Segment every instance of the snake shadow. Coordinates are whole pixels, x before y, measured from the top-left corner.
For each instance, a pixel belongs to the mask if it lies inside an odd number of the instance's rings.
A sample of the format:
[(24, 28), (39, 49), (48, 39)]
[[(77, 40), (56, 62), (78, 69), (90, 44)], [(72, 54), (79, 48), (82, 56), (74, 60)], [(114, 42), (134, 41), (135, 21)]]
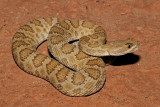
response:
[(109, 63), (110, 65), (115, 66), (129, 65), (137, 63), (140, 59), (140, 56), (138, 55), (132, 54), (134, 53), (130, 53), (125, 55), (119, 56), (108, 56), (102, 57), (103, 61), (107, 64)]
[[(134, 53), (131, 53), (127, 54), (119, 56), (107, 56), (101, 57), (102, 59), (105, 63), (106, 64), (113, 65), (111, 66), (116, 66), (129, 65), (137, 63), (140, 59), (140, 56), (138, 55), (132, 54)], [(58, 61), (51, 53), (48, 49), (49, 56), (54, 59)], [(76, 71), (72, 69), (66, 66), (68, 68), (74, 71)]]

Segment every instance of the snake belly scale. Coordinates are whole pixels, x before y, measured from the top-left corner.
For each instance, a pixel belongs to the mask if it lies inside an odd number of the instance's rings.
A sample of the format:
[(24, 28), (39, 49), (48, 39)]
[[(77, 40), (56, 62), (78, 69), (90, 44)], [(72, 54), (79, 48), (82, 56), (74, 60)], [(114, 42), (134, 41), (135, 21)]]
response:
[[(14, 59), (18, 66), (23, 70), (28, 73), (44, 79), (48, 81), (58, 90), (62, 93), (69, 96), (87, 96), (95, 93), (101, 89), (105, 83), (106, 77), (105, 65), (103, 61), (100, 57), (94, 57), (97, 56), (101, 56), (114, 55), (116, 56), (128, 53), (133, 52), (138, 49), (139, 43), (130, 39), (122, 41), (118, 41), (105, 44), (107, 42), (105, 41), (106, 35), (104, 29), (100, 26), (90, 22), (81, 20), (65, 20), (57, 18), (39, 18), (28, 23), (20, 28), (15, 34), (12, 40), (12, 51)], [(37, 53), (37, 48), (44, 40), (47, 40), (49, 50), (56, 60), (49, 57), (38, 52)], [(71, 44), (69, 42), (74, 40), (78, 40), (80, 41), (75, 43)], [(72, 69), (76, 71), (72, 71)]]

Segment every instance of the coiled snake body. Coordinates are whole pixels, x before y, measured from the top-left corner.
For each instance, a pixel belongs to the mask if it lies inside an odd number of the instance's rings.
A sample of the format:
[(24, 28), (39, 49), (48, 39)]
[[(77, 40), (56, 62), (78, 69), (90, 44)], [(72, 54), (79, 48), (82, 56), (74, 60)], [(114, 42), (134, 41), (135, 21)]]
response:
[[(55, 18), (41, 18), (30, 22), (20, 28), (15, 34), (12, 41), (12, 51), (14, 59), (18, 66), (26, 72), (49, 81), (54, 87), (64, 94), (70, 96), (85, 96), (90, 95), (100, 90), (103, 86), (106, 78), (105, 65), (101, 58), (94, 56), (107, 56), (111, 55), (116, 56), (125, 54), (133, 52), (138, 49), (138, 45), (139, 43), (130, 39), (118, 41), (110, 42), (105, 43), (106, 37), (105, 32), (103, 28), (93, 23), (81, 20), (66, 20)], [(40, 53), (36, 50), (39, 45), (47, 39), (48, 47), (51, 53), (57, 60), (51, 58)], [(80, 40), (72, 44), (69, 43), (69, 42), (75, 40)], [(72, 69), (76, 71), (72, 71)]]

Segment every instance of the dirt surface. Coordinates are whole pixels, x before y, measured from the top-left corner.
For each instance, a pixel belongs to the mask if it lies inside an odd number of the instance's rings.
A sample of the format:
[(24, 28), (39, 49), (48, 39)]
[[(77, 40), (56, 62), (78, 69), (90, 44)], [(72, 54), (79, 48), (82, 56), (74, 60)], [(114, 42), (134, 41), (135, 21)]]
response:
[[(0, 106), (3, 107), (73, 107), (142, 107), (160, 107), (160, 0), (0, 0), (0, 70)], [(62, 94), (58, 91), (49, 83), (41, 79), (23, 72), (15, 63), (12, 57), (11, 48), (11, 41), (13, 36), (20, 26), (36, 18), (43, 17), (50, 17), (48, 16), (68, 19), (73, 18), (87, 20), (99, 24), (106, 30), (108, 35), (107, 38), (110, 41), (129, 38), (133, 38), (136, 40), (140, 41), (140, 49), (133, 54), (118, 57), (117, 61), (111, 66), (106, 66), (107, 80), (102, 90), (95, 94), (87, 97), (69, 97)], [(48, 55), (46, 44), (46, 42), (39, 47), (38, 51)]]

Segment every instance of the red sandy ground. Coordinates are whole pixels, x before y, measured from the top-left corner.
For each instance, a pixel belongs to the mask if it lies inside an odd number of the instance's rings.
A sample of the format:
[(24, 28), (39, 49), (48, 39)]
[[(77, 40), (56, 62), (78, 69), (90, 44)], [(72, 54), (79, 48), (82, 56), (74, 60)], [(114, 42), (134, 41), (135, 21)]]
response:
[[(160, 107), (160, 0), (0, 0), (0, 106), (3, 107), (73, 107), (141, 107)], [(139, 50), (134, 53), (134, 55), (130, 55), (125, 58), (125, 56), (120, 59), (117, 65), (113, 66), (107, 66), (106, 69), (107, 75), (107, 79), (106, 83), (101, 91), (93, 95), (86, 97), (69, 97), (62, 94), (58, 91), (49, 83), (41, 79), (23, 72), (15, 63), (12, 57), (11, 48), (11, 41), (13, 36), (18, 29), (27, 22), (36, 18), (43, 17), (48, 17), (48, 16), (64, 18), (71, 18), (82, 19), (94, 22), (100, 25), (107, 31), (108, 35), (107, 39), (110, 41), (129, 38), (130, 37), (136, 40), (140, 41), (141, 45)], [(46, 42), (40, 46), (39, 51), (47, 55), (48, 55), (46, 44)], [(125, 62), (127, 59), (130, 61), (133, 60), (137, 60), (131, 63), (130, 62)], [(125, 63), (122, 64), (124, 60)]]

